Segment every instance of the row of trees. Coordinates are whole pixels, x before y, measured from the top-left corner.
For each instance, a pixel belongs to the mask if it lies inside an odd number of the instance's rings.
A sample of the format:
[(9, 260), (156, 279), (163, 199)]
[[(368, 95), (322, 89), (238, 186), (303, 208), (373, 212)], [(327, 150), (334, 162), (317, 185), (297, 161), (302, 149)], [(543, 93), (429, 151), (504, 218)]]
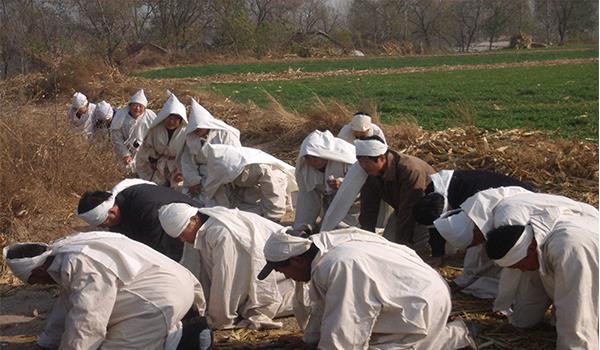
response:
[(468, 52), (475, 41), (487, 40), (491, 44), (502, 36), (523, 32), (533, 34), (536, 41), (562, 43), (568, 38), (597, 38), (598, 5), (595, 0), (302, 0), (0, 0), (0, 77), (41, 68), (50, 68), (65, 57), (76, 55), (100, 56), (111, 63), (118, 62), (126, 48), (133, 43), (150, 42), (170, 50), (184, 53), (201, 52), (262, 56), (269, 53), (280, 54), (287, 52), (302, 44), (302, 40), (316, 33), (328, 38), (340, 48), (375, 52), (387, 43), (394, 42), (417, 45), (427, 52), (456, 49)]

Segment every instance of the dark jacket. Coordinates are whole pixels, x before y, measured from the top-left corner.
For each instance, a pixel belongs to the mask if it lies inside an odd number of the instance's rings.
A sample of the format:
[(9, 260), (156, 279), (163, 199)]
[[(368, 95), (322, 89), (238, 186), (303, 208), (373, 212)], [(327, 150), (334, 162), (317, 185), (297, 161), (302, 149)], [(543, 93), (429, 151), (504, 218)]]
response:
[(412, 212), (412, 207), (424, 194), (429, 175), (435, 172), (433, 168), (421, 159), (389, 150), (387, 154), (387, 164), (383, 174), (379, 176), (369, 176), (362, 187), (360, 196), (361, 206), (359, 221), (362, 228), (374, 232), (378, 215), (380, 200), (384, 201), (394, 208), (394, 215), (396, 215), (396, 232), (394, 241), (398, 243), (411, 244), (411, 240), (416, 224)]
[(121, 215), (121, 219), (119, 224), (111, 228), (111, 231), (120, 233), (132, 239), (145, 244), (179, 262), (181, 258), (183, 250), (183, 243), (177, 239), (171, 237), (165, 233), (161, 226), (158, 215), (158, 211), (161, 206), (172, 203), (185, 203), (200, 207), (199, 203), (188, 196), (167, 187), (147, 184), (138, 184), (130, 187), (119, 193), (115, 199), (115, 203), (119, 208)]

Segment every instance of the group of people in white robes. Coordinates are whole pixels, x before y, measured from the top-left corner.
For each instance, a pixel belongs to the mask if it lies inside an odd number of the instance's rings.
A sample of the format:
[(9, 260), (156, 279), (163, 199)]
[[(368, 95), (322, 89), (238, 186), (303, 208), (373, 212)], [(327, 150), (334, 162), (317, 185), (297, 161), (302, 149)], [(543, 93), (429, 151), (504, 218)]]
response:
[[(475, 349), (477, 332), (473, 322), (449, 321), (452, 291), (444, 279), (422, 259), (427, 241), (433, 248), (432, 237), (458, 249), (466, 249), (464, 273), (455, 282), (462, 290), (480, 298), (495, 298), (494, 310), (503, 313), (514, 326), (528, 328), (542, 321), (550, 304), (557, 331), (557, 349), (598, 348), (598, 209), (562, 196), (531, 192), (527, 185), (501, 175), (494, 183), (494, 175), (444, 170), (437, 172), (423, 160), (391, 150), (383, 134), (366, 113), (357, 113), (336, 137), (329, 131), (314, 130), (301, 143), (294, 167), (258, 149), (241, 146), (239, 130), (215, 118), (192, 98), (189, 119), (185, 106), (172, 93), (158, 115), (150, 116), (143, 90), (132, 97), (129, 106), (116, 112), (110, 124), (111, 136), (124, 165), (133, 164), (139, 177), (160, 185), (168, 184), (174, 175), (182, 173), (185, 191), (195, 202), (177, 201), (164, 203), (155, 214), (164, 233), (185, 243), (181, 269), (171, 260), (163, 266), (158, 253), (119, 234), (94, 232), (60, 240), (49, 247), (27, 245), (28, 250), (9, 245), (3, 255), (15, 274), (28, 283), (65, 283), (62, 317), (70, 322), (93, 315), (103, 322), (93, 325), (106, 333), (83, 341), (51, 321), (39, 344), (90, 342), (75, 348), (90, 348), (92, 343), (108, 348), (122, 346), (118, 321), (127, 319), (119, 310), (107, 312), (119, 303), (129, 316), (148, 312), (149, 323), (163, 304), (179, 305), (157, 329), (145, 324), (130, 326), (134, 335), (152, 333), (156, 342), (148, 348), (167, 348), (184, 340), (185, 314), (194, 302), (194, 309), (210, 329), (245, 328), (260, 329), (281, 327), (275, 318), (295, 314), (304, 331), (303, 342), (321, 349), (399, 349)], [(164, 281), (193, 291), (185, 300), (152, 302), (151, 310), (137, 311), (139, 299), (145, 296), (134, 285), (161, 282), (143, 274), (142, 270), (178, 276), (179, 282)], [(75, 126), (85, 131), (97, 111), (107, 109), (103, 103), (91, 104), (80, 94), (75, 95), (69, 116)], [(81, 293), (105, 293), (107, 300), (97, 314), (83, 304), (88, 296), (68, 302), (69, 295)], [(280, 226), (281, 217), (295, 204), (293, 227)], [(111, 218), (103, 201), (89, 210), (96, 217)], [(87, 286), (77, 271), (100, 276)], [(384, 201), (394, 212), (380, 218)], [(148, 194), (161, 186), (140, 184)], [(476, 185), (467, 180), (479, 176), (484, 180)], [(129, 297), (128, 284), (137, 292)], [(385, 227), (383, 236), (374, 232)], [(172, 271), (158, 271), (167, 265)], [(150, 262), (161, 261), (158, 268)]]

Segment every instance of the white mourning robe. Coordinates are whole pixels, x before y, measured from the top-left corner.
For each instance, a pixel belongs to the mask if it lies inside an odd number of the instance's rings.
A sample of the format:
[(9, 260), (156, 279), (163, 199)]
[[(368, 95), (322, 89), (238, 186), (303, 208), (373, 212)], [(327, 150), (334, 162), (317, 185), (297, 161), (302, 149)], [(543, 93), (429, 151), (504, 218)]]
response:
[(80, 117), (76, 116), (78, 108), (70, 107), (68, 111), (68, 119), (71, 125), (78, 129), (86, 138), (90, 138), (94, 132), (94, 122), (92, 116), (95, 110), (96, 105), (92, 103), (89, 103), (87, 112), (80, 115)]
[[(137, 118), (134, 119), (129, 113), (129, 107), (125, 107), (117, 110), (111, 123), (110, 130), (110, 134), (114, 149), (119, 159), (121, 159), (126, 156), (135, 156), (138, 148), (142, 143), (150, 124), (158, 116), (151, 110), (146, 108), (143, 114)], [(137, 146), (135, 145), (137, 141)]]
[[(189, 116), (189, 125), (187, 128), (186, 142), (181, 159), (182, 172), (184, 179), (184, 185), (187, 187), (194, 186), (202, 183), (202, 179), (206, 176), (207, 171), (206, 166), (206, 155), (202, 150), (204, 144), (223, 144), (241, 147), (239, 130), (221, 120), (217, 119), (194, 99), (192, 97), (191, 112)], [(202, 138), (194, 133), (196, 129), (204, 129), (209, 130), (208, 134)]]
[[(174, 132), (170, 139), (169, 139), (167, 130), (163, 122), (151, 128), (145, 138), (135, 158), (136, 170), (140, 178), (154, 182), (160, 185), (167, 183), (174, 172), (179, 169), (178, 156), (182, 153), (185, 140), (185, 123), (183, 120), (180, 125)], [(149, 158), (158, 159), (155, 170), (151, 169)]]
[(255, 214), (221, 207), (200, 208), (199, 211), (210, 216), (198, 231), (194, 245), (200, 257), (200, 279), (206, 293), (207, 305), (207, 318), (210, 326), (215, 329), (246, 327), (255, 329), (266, 328), (279, 328), (283, 324), (273, 321), (275, 317), (291, 315), (292, 311), (292, 300), (295, 284), (280, 273), (273, 273), (264, 280), (258, 280), (257, 275), (266, 263), (263, 251), (265, 242), (272, 233), (281, 230), (282, 226)]
[(202, 149), (205, 144), (224, 144), (239, 147), (241, 147), (239, 137), (227, 130), (211, 129), (205, 138), (194, 134), (192, 130), (188, 130), (184, 148), (181, 159), (182, 172), (184, 179), (184, 186), (188, 187), (197, 185), (202, 183), (203, 179), (207, 175), (206, 162), (206, 156)]
[[(295, 216), (294, 227), (298, 228), (308, 224), (314, 227), (318, 216), (324, 214), (337, 191), (330, 188), (327, 181), (330, 176), (343, 179), (351, 166), (356, 162), (355, 147), (346, 142), (333, 136), (329, 131), (321, 132), (317, 130), (308, 135), (302, 143), (296, 163), (295, 172), (296, 180), (299, 188)], [(358, 216), (360, 209), (360, 203), (356, 199), (344, 219), (342, 226), (356, 226), (358, 222)], [(309, 155), (328, 160), (324, 171), (317, 170), (309, 165), (304, 158)]]
[(60, 295), (50, 315), (44, 331), (39, 337), (38, 344), (43, 347), (66, 349), (124, 349), (128, 348), (151, 349), (164, 349), (168, 334), (172, 335), (182, 330), (180, 321), (194, 302), (202, 316), (205, 308), (203, 292), (198, 280), (185, 268), (163, 255), (144, 245), (119, 234), (107, 232), (85, 232), (56, 241), (51, 247), (55, 258), (48, 271), (60, 288)]
[[(352, 127), (350, 122), (342, 127), (340, 131), (337, 136), (339, 138), (345, 141), (354, 145), (355, 137), (352, 133)], [(368, 130), (366, 136), (378, 136), (387, 144), (384, 134), (380, 127), (373, 123), (371, 123), (371, 129)]]
[(319, 234), (309, 237), (320, 250), (311, 264), (311, 297), (313, 304), (308, 325), (303, 339), (310, 344), (318, 343), (318, 349), (456, 349), (468, 345), (467, 329), (461, 320), (446, 324), (451, 308), (450, 293), (447, 285), (440, 275), (420, 259), (416, 253), (408, 247), (393, 243), (373, 233), (354, 228), (348, 228)]
[(253, 212), (270, 219), (279, 220), (285, 213), (287, 207), (291, 206), (291, 193), (297, 191), (297, 186), (294, 176), (294, 167), (260, 150), (247, 147), (237, 147), (226, 145), (216, 145), (206, 144), (207, 156), (207, 166), (209, 170), (202, 189), (204, 198), (208, 206), (216, 205)]
[[(551, 302), (552, 295), (542, 289), (544, 278), (536, 271), (524, 271), (504, 268), (500, 277), (500, 292), (494, 304), (494, 310), (504, 310), (512, 306), (512, 311), (509, 315), (510, 323), (518, 327), (531, 327), (543, 320), (545, 311)], [(486, 218), (478, 217), (482, 226), (485, 230), (484, 236), (491, 229), (506, 225), (526, 225), (530, 222), (532, 215), (544, 210), (552, 210), (562, 213), (567, 218), (587, 217), (597, 221), (597, 209), (589, 205), (562, 196), (538, 193), (531, 193), (525, 192), (501, 200), (494, 208), (491, 215)]]

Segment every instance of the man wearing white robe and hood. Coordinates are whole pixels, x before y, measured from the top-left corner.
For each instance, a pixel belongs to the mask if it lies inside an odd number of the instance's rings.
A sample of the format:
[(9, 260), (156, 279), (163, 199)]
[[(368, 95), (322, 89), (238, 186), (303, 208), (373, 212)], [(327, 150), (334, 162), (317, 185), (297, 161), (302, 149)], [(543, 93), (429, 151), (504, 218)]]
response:
[(170, 180), (172, 175), (181, 170), (178, 161), (183, 149), (185, 142), (185, 132), (187, 124), (187, 113), (185, 107), (177, 98), (174, 94), (171, 94), (156, 118), (152, 122), (135, 158), (135, 168), (140, 178), (157, 183), (159, 185), (170, 186)]
[(207, 144), (204, 148), (207, 153), (207, 165), (208, 173), (204, 182), (202, 195), (207, 206), (221, 206), (229, 208), (238, 208), (245, 211), (249, 211), (274, 221), (279, 222), (291, 203), (291, 193), (297, 191), (297, 186), (294, 175), (294, 167), (258, 149), (217, 144)]
[(93, 123), (92, 116), (94, 113), (96, 106), (95, 104), (89, 102), (86, 96), (80, 92), (76, 92), (73, 96), (71, 102), (71, 106), (68, 111), (68, 118), (70, 123), (75, 127), (87, 138), (91, 137), (93, 133)]
[[(317, 218), (324, 214), (352, 164), (356, 163), (356, 156), (354, 146), (341, 139), (335, 137), (328, 131), (323, 132), (316, 130), (309, 134), (302, 142), (296, 163), (295, 172), (296, 180), (299, 188), (293, 227), (297, 229), (304, 227), (316, 227)], [(358, 222), (358, 213), (361, 205), (356, 200), (354, 205), (340, 225), (347, 226), (356, 226)]]
[(163, 206), (159, 210), (159, 219), (164, 230), (171, 236), (192, 245), (198, 252), (200, 269), (199, 278), (205, 290), (207, 303), (206, 315), (210, 326), (214, 329), (223, 329), (245, 327), (254, 329), (279, 328), (283, 324), (272, 320), (276, 317), (292, 315), (291, 303), (295, 285), (278, 273), (265, 280), (258, 280), (256, 276), (265, 263), (263, 252), (265, 242), (272, 233), (282, 229), (282, 226), (255, 214), (221, 207), (199, 208), (183, 203), (174, 203)]
[[(556, 324), (557, 340), (556, 349), (598, 349), (598, 297), (599, 293), (598, 282), (598, 236), (599, 234), (597, 209), (589, 207), (596, 212), (578, 213), (562, 207), (541, 208), (529, 217), (529, 221), (526, 225), (510, 224), (498, 227), (487, 233), (486, 252), (497, 264), (506, 268), (538, 273), (542, 283), (538, 287), (538, 293), (546, 295), (547, 301), (539, 306), (547, 306), (552, 302)], [(540, 307), (537, 317), (543, 318), (546, 307)], [(529, 301), (539, 303), (539, 298)]]
[[(496, 228), (507, 225), (526, 225), (534, 213), (547, 209), (587, 216), (597, 216), (597, 210), (589, 205), (561, 196), (529, 192), (521, 187), (513, 186), (484, 190), (469, 198), (456, 210), (449, 213), (434, 221), (434, 224), (442, 236), (452, 245), (459, 248), (470, 247), (465, 258), (464, 274), (454, 281), (459, 285), (469, 285), (465, 291), (476, 296), (488, 294), (496, 298), (494, 302), (494, 310), (506, 313), (511, 323), (517, 327), (528, 328), (542, 321), (544, 312), (548, 306), (546, 294), (539, 292), (541, 284), (538, 273), (532, 272), (504, 269), (498, 274), (483, 246), (486, 242), (488, 233)], [(471, 263), (467, 264), (468, 259)]]
[(123, 165), (127, 166), (133, 170), (133, 160), (138, 149), (144, 138), (150, 124), (156, 117), (156, 114), (151, 110), (147, 108), (148, 102), (143, 89), (139, 89), (129, 100), (128, 106), (117, 110), (111, 123), (110, 130), (111, 138), (116, 154)]
[(212, 116), (204, 107), (199, 104), (192, 98), (191, 110), (189, 118), (189, 124), (186, 130), (186, 139), (184, 149), (181, 158), (181, 164), (184, 181), (184, 186), (188, 188), (188, 193), (192, 196), (196, 197), (200, 195), (202, 187), (202, 182), (207, 173), (206, 164), (206, 157), (202, 149), (205, 144), (223, 144), (241, 147), (239, 130)]
[(109, 103), (105, 101), (97, 102), (93, 115), (92, 113), (93, 131), (93, 138), (97, 140), (102, 139), (109, 139), (109, 131), (112, 120), (114, 114), (114, 110)]
[[(3, 248), (4, 260), (16, 276), (26, 283), (39, 284), (57, 284), (60, 288), (60, 294), (48, 318), (45, 329), (38, 339), (38, 345), (43, 348), (78, 349), (185, 349), (191, 340), (197, 346), (202, 329), (209, 332), (206, 340), (210, 340), (210, 332), (207, 328), (205, 320), (192, 319), (190, 324), (182, 320), (193, 304), (200, 315), (204, 314), (205, 303), (201, 286), (196, 278), (185, 268), (161, 254), (142, 244), (115, 233), (103, 232), (85, 232), (62, 238), (49, 245), (41, 243), (16, 243)], [(197, 321), (204, 324), (203, 328)]]
[(363, 112), (359, 112), (353, 115), (351, 123), (344, 125), (338, 134), (337, 137), (353, 145), (355, 140), (361, 137), (366, 137), (374, 135), (380, 137), (383, 141), (387, 143), (383, 132), (380, 127), (373, 123), (371, 116)]
[(319, 349), (457, 349), (475, 346), (466, 324), (461, 320), (446, 323), (452, 309), (448, 286), (439, 274), (420, 259), (413, 250), (405, 246), (393, 243), (376, 234), (356, 228), (346, 228), (313, 235), (307, 239), (290, 235), (283, 230), (272, 235), (265, 244), (264, 253), (267, 263), (259, 275), (259, 279), (265, 278), (274, 270), (300, 282), (311, 282), (310, 289), (312, 308), (303, 338), (304, 342)]

